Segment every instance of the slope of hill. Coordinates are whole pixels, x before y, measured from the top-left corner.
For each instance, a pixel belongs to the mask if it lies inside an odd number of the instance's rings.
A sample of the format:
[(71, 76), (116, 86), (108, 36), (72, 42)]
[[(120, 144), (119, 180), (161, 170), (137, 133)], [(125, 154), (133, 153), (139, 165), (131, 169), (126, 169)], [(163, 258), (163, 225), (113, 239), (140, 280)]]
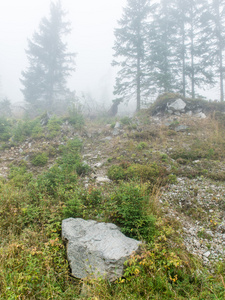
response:
[[(225, 299), (225, 264), (224, 260), (225, 244), (225, 142), (224, 138), (225, 116), (221, 111), (217, 112), (213, 109), (201, 111), (205, 116), (198, 112), (190, 114), (186, 111), (164, 110), (178, 99), (167, 97), (154, 105), (152, 109), (143, 110), (133, 118), (123, 117), (108, 120), (104, 118), (84, 123), (81, 117), (77, 122), (68, 117), (62, 118), (53, 117), (44, 122), (43, 116), (35, 120), (13, 121), (2, 122), (0, 127), (2, 136), (0, 166), (1, 179), (0, 184), (0, 291), (1, 299)], [(71, 216), (117, 223), (127, 235), (145, 241), (140, 254), (133, 256), (126, 266), (125, 276), (113, 284), (100, 279), (80, 281), (71, 277), (65, 253), (65, 248), (61, 240), (61, 219)], [(81, 289), (83, 282), (86, 287)]]

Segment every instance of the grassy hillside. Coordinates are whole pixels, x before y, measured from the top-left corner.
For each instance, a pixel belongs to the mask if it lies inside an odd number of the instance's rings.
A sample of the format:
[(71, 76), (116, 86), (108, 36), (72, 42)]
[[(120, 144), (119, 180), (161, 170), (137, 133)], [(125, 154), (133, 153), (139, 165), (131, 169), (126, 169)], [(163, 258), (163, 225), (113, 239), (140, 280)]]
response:
[[(168, 116), (154, 117), (146, 109), (133, 118), (99, 119), (93, 121), (85, 120), (75, 112), (62, 118), (54, 117), (46, 121), (46, 115), (33, 120), (0, 120), (0, 174), (0, 299), (7, 299), (145, 299), (225, 299), (225, 263), (224, 259), (225, 237), (224, 211), (225, 205), (225, 141), (224, 137), (225, 119), (223, 114), (213, 113), (204, 120), (184, 115), (175, 117)], [(88, 278), (83, 281), (71, 277), (66, 255), (66, 250), (61, 238), (61, 221), (68, 217), (79, 217), (118, 224), (126, 235), (143, 241), (142, 251), (127, 262), (124, 277), (111, 284), (101, 279), (95, 280)]]

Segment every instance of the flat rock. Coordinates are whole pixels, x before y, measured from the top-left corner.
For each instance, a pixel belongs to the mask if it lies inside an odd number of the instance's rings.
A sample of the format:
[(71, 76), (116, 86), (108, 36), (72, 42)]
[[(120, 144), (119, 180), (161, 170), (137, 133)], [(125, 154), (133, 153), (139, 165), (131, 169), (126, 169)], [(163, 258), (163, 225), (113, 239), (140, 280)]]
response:
[(101, 223), (91, 220), (86, 221), (79, 218), (69, 218), (62, 221), (62, 239), (67, 242), (67, 255), (73, 277), (81, 278), (92, 277), (96, 278), (100, 277), (113, 281), (122, 276), (124, 268), (124, 263), (130, 256), (133, 252), (137, 251), (141, 242), (127, 237), (123, 234), (122, 234), (117, 226), (111, 223)]

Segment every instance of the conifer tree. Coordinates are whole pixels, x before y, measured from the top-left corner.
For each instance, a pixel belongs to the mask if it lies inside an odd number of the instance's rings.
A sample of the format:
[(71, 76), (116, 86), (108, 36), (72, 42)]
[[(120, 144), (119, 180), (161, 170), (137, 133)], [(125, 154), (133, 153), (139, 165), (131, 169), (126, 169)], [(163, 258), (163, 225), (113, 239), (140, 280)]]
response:
[(115, 31), (114, 58), (112, 65), (116, 66), (120, 69), (117, 74), (115, 87), (114, 90), (114, 94), (123, 101), (129, 101), (130, 99), (135, 97), (137, 105), (137, 111), (140, 109), (143, 96), (149, 93), (150, 87), (146, 85), (147, 80), (146, 76), (150, 76), (146, 72), (147, 58), (146, 60), (147, 42), (147, 38), (149, 22), (149, 15), (151, 10), (150, 1), (148, 0), (127, 0), (127, 6), (124, 8), (122, 17), (118, 22), (119, 27)]
[(209, 19), (208, 14), (208, 0), (185, 0), (186, 13), (187, 17), (186, 41), (186, 52), (187, 56), (186, 65), (186, 74), (189, 79), (190, 85), (189, 92), (194, 99), (196, 96), (196, 88), (202, 87), (206, 87), (208, 85), (213, 85), (214, 81), (211, 59), (212, 53), (209, 46), (209, 28), (208, 23)]
[(28, 48), (26, 52), (29, 64), (27, 70), (22, 72), (22, 77), (21, 81), (24, 87), (22, 90), (26, 102), (30, 104), (36, 109), (54, 111), (54, 109), (60, 101), (63, 102), (70, 91), (66, 88), (67, 78), (74, 69), (74, 53), (67, 52), (67, 45), (63, 40), (64, 36), (70, 33), (69, 23), (64, 21), (65, 12), (62, 9), (60, 1), (56, 2), (52, 2), (50, 6), (50, 14), (49, 18), (43, 18), (40, 24), (38, 32), (35, 32), (32, 38), (28, 40)]
[(220, 87), (220, 100), (224, 102), (224, 74), (225, 68), (224, 63), (225, 41), (225, 0), (212, 0), (211, 3), (210, 9), (211, 13), (211, 35), (212, 36), (208, 35), (208, 38), (210, 38), (212, 47), (213, 47), (213, 55), (211, 61), (211, 62), (215, 63), (217, 76), (219, 77)]
[(150, 51), (149, 62), (151, 67), (153, 68), (154, 80), (159, 92), (163, 92), (176, 91), (179, 87), (177, 86), (178, 82), (178, 70), (177, 70), (179, 62), (177, 58), (177, 20), (174, 18), (175, 2), (174, 0), (161, 0), (160, 4), (157, 11), (154, 15), (154, 19), (151, 24), (152, 24), (152, 28), (150, 32), (150, 43), (149, 41)]

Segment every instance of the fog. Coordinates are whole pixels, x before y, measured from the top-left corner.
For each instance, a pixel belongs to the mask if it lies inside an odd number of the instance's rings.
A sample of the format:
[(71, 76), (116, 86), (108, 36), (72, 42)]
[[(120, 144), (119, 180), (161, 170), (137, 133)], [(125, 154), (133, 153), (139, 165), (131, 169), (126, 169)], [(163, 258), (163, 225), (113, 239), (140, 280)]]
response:
[[(117, 25), (117, 20), (121, 17), (122, 11), (122, 7), (126, 5), (126, 0), (61, 0), (63, 9), (68, 13), (65, 19), (71, 21), (72, 32), (67, 38), (69, 51), (76, 52), (76, 70), (68, 81), (68, 84), (71, 90), (76, 90), (78, 95), (83, 92), (89, 95), (97, 101), (107, 102), (112, 100), (112, 94), (115, 72), (111, 66), (113, 50), (112, 50), (114, 38), (114, 29)], [(34, 31), (38, 30), (39, 24), (42, 18), (49, 15), (50, 1), (46, 0), (9, 0), (5, 1), (1, 0), (0, 3), (0, 95), (9, 98), (11, 102), (20, 102), (24, 99), (20, 90), (22, 86), (19, 79), (21, 76), (21, 71), (26, 69), (28, 64), (25, 50), (27, 47), (27, 39), (32, 37)]]

